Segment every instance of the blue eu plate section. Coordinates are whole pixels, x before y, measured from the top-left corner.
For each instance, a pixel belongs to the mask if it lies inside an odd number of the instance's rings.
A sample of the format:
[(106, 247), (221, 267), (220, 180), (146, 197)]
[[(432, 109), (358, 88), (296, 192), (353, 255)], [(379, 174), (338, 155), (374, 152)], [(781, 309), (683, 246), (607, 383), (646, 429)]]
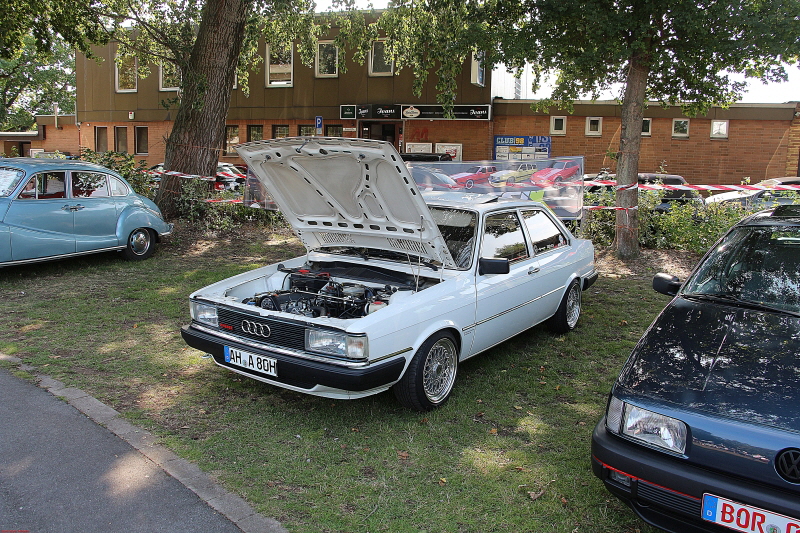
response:
[(228, 346), (224, 346), (224, 359), (226, 363), (230, 363), (230, 349)]

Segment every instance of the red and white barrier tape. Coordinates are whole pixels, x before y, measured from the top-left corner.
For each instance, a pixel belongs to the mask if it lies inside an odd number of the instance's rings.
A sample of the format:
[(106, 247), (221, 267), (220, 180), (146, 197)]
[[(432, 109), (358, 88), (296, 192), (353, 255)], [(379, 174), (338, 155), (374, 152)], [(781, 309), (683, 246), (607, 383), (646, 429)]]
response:
[(217, 177), (240, 178), (244, 179), (247, 175), (224, 172), (219, 172), (214, 176), (190, 175), (175, 171), (166, 171), (150, 170), (148, 173), (155, 176), (166, 175), (176, 176), (184, 178), (191, 178), (211, 181), (215, 181)]
[(773, 186), (753, 185), (692, 185), (688, 184), (676, 185), (654, 184), (641, 184), (637, 183), (618, 186), (616, 181), (612, 180), (601, 180), (599, 181), (590, 181), (566, 183), (561, 184), (564, 186), (580, 186), (589, 187), (596, 186), (613, 187), (617, 190), (621, 190), (634, 189), (638, 188), (644, 190), (694, 190), (723, 191), (727, 192), (734, 191), (784, 190), (800, 190), (800, 185), (777, 185)]

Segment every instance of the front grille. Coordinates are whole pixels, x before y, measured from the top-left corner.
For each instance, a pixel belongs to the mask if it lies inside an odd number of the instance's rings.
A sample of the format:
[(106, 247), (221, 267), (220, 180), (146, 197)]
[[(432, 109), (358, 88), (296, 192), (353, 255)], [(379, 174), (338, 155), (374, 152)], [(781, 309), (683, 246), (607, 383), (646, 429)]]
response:
[(637, 483), (637, 497), (643, 503), (651, 503), (668, 509), (672, 511), (681, 513), (696, 517), (701, 516), (701, 502), (688, 496), (673, 492), (662, 487), (654, 485), (640, 479)]
[[(223, 308), (219, 308), (218, 313), (219, 322), (234, 329), (221, 328), (223, 330), (259, 343), (301, 351), (305, 350), (305, 327), (299, 324), (243, 313)], [(265, 337), (243, 331), (242, 326), (243, 320), (265, 325), (269, 327), (269, 336)]]

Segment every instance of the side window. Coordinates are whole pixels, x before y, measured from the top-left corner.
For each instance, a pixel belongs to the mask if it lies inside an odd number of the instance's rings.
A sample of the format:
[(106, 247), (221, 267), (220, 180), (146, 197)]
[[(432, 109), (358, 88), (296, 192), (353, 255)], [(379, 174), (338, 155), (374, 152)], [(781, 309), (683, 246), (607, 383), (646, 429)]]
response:
[(18, 199), (51, 199), (66, 198), (65, 180), (65, 172), (51, 172), (38, 174), (32, 178), (20, 193)]
[(129, 192), (128, 187), (119, 179), (113, 176), (109, 176), (109, 182), (110, 186), (111, 196), (126, 196)]
[(529, 258), (522, 229), (516, 211), (492, 214), (487, 216), (481, 249), (481, 258), (505, 258), (512, 262)]
[(72, 195), (74, 198), (105, 197), (109, 197), (109, 190), (105, 174), (90, 172), (72, 172)]
[(567, 240), (555, 224), (544, 212), (537, 210), (527, 210), (522, 213), (523, 219), (530, 238), (532, 254), (535, 255), (541, 254), (556, 248), (566, 245)]

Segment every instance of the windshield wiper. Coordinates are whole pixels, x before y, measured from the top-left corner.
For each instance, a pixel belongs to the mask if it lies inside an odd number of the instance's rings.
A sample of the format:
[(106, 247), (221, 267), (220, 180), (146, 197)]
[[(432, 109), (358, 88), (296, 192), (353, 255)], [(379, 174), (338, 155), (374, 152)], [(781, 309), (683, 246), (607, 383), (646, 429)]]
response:
[(680, 296), (690, 299), (702, 300), (730, 304), (751, 309), (762, 310), (785, 314), (792, 316), (800, 317), (800, 312), (793, 311), (749, 300), (744, 300), (730, 294), (685, 293)]

